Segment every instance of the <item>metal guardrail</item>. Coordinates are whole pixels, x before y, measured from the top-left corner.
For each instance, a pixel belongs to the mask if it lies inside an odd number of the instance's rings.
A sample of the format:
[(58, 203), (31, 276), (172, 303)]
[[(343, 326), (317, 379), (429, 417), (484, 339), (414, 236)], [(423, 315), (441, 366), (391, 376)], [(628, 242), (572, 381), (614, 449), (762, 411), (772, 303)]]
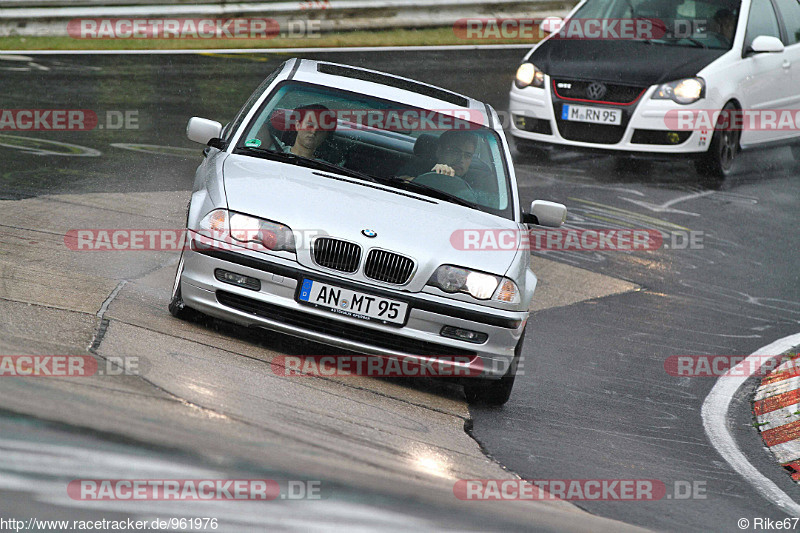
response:
[(542, 17), (553, 14), (564, 14), (574, 6), (577, 0), (349, 0), (302, 0), (292, 1), (238, 0), (234, 2), (222, 0), (209, 0), (201, 4), (177, 0), (3, 0), (0, 10), (0, 36), (16, 35), (29, 36), (43, 35), (66, 36), (69, 21), (81, 18), (178, 18), (201, 17), (231, 18), (242, 17), (270, 17), (282, 25), (298, 21), (319, 21), (318, 28), (320, 32), (400, 28), (416, 28), (452, 25), (460, 19), (475, 17)]

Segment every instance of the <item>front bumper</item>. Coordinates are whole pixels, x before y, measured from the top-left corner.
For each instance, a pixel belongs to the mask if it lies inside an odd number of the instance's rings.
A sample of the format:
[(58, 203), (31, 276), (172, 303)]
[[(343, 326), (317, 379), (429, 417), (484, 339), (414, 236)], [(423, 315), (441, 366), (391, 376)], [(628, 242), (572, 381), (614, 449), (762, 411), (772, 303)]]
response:
[[(635, 103), (628, 105), (563, 100), (554, 94), (552, 81), (548, 75), (543, 89), (528, 87), (521, 90), (512, 85), (509, 107), (511, 113), (509, 131), (515, 139), (535, 143), (542, 146), (559, 146), (608, 153), (631, 154), (648, 154), (665, 158), (677, 155), (700, 155), (708, 150), (712, 132), (699, 130), (689, 131), (671, 131), (667, 124), (666, 116), (669, 111), (679, 109), (707, 108), (710, 103), (706, 100), (687, 106), (680, 106), (669, 100), (652, 100), (651, 95), (655, 87), (648, 88)], [(580, 125), (588, 131), (595, 130), (597, 135), (578, 135), (568, 139), (564, 131), (564, 122), (556, 120), (556, 114), (563, 103), (567, 103), (604, 108), (620, 109), (623, 113), (623, 122), (618, 136), (610, 127), (576, 123), (570, 125)], [(525, 127), (520, 127), (520, 116), (526, 119)]]
[[(434, 295), (420, 293), (412, 294), (364, 285), (307, 269), (291, 261), (247, 251), (242, 252), (211, 248), (202, 250), (186, 250), (181, 281), (182, 298), (187, 306), (212, 316), (250, 327), (258, 327), (326, 344), (354, 352), (387, 356), (403, 356), (423, 362), (441, 356), (445, 359), (459, 356), (458, 361), (470, 360), (468, 364), (452, 363), (457, 366), (470, 366), (469, 371), (457, 374), (475, 376), (478, 369), (482, 371), (479, 377), (500, 378), (506, 371), (514, 358), (514, 350), (522, 334), (529, 313), (515, 312), (471, 306)], [(344, 316), (298, 303), (296, 295), (298, 285), (304, 277), (408, 302), (410, 310), (406, 325), (399, 327)], [(262, 287), (257, 291), (221, 282), (213, 275), (217, 268), (258, 279)], [(447, 338), (440, 334), (445, 325), (488, 334), (486, 342), (478, 344)]]

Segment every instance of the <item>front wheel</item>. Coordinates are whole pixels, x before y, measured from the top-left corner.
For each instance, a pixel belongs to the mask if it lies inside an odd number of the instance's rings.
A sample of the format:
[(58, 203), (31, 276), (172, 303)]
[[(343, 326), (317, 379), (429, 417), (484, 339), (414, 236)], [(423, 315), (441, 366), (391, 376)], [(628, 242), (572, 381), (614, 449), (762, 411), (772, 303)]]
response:
[(497, 380), (482, 378), (470, 378), (470, 382), (464, 386), (465, 396), (469, 404), (484, 404), (492, 406), (502, 406), (509, 400), (514, 384), (518, 364), (521, 357), (525, 336), (525, 329), (523, 329), (522, 335), (515, 348), (513, 360), (504, 376)]
[(738, 110), (732, 102), (728, 102), (720, 114), (707, 152), (695, 161), (695, 167), (700, 175), (723, 180), (731, 174), (735, 158), (739, 151), (740, 131), (723, 125), (727, 122), (729, 126), (732, 122), (732, 115)]
[(184, 253), (182, 252), (176, 272), (171, 298), (168, 308), (171, 315), (182, 320), (190, 320), (196, 316), (196, 312), (192, 309), (187, 307), (183, 301), (181, 287), (181, 278), (184, 268)]
[(465, 385), (464, 389), (466, 398), (469, 404), (484, 404), (494, 406), (499, 406), (503, 405), (509, 400), (513, 387), (515, 379), (515, 373), (510, 370), (503, 377), (498, 380), (492, 380), (476, 378), (482, 382), (469, 385)]

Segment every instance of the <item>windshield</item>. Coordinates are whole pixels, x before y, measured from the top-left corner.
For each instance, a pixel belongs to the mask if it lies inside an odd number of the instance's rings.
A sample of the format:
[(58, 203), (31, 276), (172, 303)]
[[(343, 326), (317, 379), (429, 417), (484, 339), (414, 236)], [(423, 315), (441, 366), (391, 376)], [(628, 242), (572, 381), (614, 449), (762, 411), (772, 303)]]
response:
[(336, 172), (445, 200), (513, 219), (509, 177), (501, 141), (496, 132), (475, 122), (483, 119), (483, 113), (465, 109), (457, 111), (425, 110), (394, 102), (326, 87), (298, 82), (285, 82), (278, 87), (246, 127), (236, 146), (236, 153), (279, 160), (288, 163)]
[[(584, 28), (592, 28), (590, 21), (599, 21), (608, 25), (621, 27), (625, 23), (630, 23), (632, 28), (638, 28), (628, 33), (620, 32), (620, 38), (630, 38), (679, 46), (686, 46), (719, 49), (730, 49), (734, 40), (740, 9), (740, 2), (733, 0), (588, 0), (561, 29), (558, 36), (565, 37), (569, 31), (574, 32), (578, 26)], [(613, 34), (609, 37), (604, 35), (603, 38), (614, 38)]]

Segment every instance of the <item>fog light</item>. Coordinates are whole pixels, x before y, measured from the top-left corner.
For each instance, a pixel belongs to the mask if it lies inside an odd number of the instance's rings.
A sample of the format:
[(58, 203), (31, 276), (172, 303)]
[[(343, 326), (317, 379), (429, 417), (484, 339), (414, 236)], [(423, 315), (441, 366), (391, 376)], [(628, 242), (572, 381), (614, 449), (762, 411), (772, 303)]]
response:
[(526, 116), (514, 115), (515, 126), (519, 129), (526, 129)]
[(668, 132), (667, 134), (667, 138), (670, 144), (679, 144), (681, 141), (680, 135), (676, 132)]
[(247, 276), (220, 269), (215, 269), (215, 278), (222, 282), (260, 292), (261, 286), (260, 280)]
[(477, 344), (482, 344), (488, 339), (488, 335), (484, 333), (448, 326), (442, 328), (440, 334), (441, 336), (454, 339)]

